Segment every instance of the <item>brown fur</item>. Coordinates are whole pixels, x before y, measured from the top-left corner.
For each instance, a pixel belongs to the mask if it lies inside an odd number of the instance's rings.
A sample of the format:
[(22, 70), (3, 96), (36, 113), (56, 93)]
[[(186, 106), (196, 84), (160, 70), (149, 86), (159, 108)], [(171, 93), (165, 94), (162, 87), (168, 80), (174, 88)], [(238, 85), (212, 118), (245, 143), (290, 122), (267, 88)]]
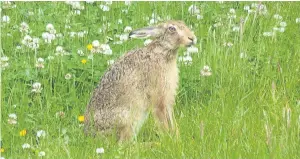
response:
[[(112, 65), (103, 76), (100, 83), (94, 91), (93, 95), (87, 107), (85, 115), (85, 133), (91, 132), (91, 128), (104, 133), (111, 132), (111, 130), (116, 130), (119, 140), (122, 141), (130, 139), (137, 134), (139, 129), (149, 110), (153, 110), (154, 115), (164, 129), (168, 130), (170, 129), (176, 132), (176, 128), (173, 113), (173, 105), (175, 101), (176, 90), (178, 83), (178, 70), (176, 62), (176, 57), (179, 46), (184, 45), (190, 45), (192, 41), (188, 38), (193, 38), (192, 43), (196, 39), (194, 35), (182, 21), (168, 21), (155, 27), (155, 34), (151, 33), (155, 40), (147, 46), (130, 51)], [(174, 32), (169, 30), (169, 26), (174, 26), (177, 30)], [(147, 29), (141, 31), (149, 32)]]

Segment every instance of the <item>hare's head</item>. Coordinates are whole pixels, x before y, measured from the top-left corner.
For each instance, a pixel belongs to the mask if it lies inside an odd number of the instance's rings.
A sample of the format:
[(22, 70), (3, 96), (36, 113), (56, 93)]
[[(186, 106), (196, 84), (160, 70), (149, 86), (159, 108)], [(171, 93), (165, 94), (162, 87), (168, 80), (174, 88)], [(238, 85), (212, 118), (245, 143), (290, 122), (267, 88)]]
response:
[(180, 46), (185, 46), (187, 47), (192, 45), (196, 43), (197, 41), (196, 37), (192, 31), (186, 26), (184, 22), (180, 21), (167, 21), (167, 22), (159, 24), (156, 26), (143, 28), (132, 31), (129, 35), (130, 38), (147, 38), (151, 37), (158, 40), (162, 41), (164, 45), (166, 45), (171, 48), (176, 48)]

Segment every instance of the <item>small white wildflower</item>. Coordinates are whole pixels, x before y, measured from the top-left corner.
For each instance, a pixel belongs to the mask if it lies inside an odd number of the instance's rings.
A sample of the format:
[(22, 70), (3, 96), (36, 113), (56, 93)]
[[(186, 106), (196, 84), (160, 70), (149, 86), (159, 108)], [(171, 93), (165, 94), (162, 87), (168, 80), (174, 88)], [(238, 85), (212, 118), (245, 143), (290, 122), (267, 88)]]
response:
[(72, 77), (73, 76), (69, 73), (68, 72), (65, 76), (66, 81), (67, 80), (70, 80)]
[(118, 19), (118, 22), (116, 23), (121, 24), (123, 23), (122, 19)]
[(234, 14), (235, 14), (235, 9), (231, 8), (229, 11), (229, 13)]
[(280, 14), (275, 14), (273, 17), (278, 20), (282, 20), (282, 16), (278, 15)]
[(84, 52), (82, 50), (78, 50), (77, 53), (79, 56), (84, 56)]
[(61, 53), (64, 51), (63, 47), (61, 46), (57, 46), (56, 48), (56, 52)]
[(5, 14), (2, 18), (2, 22), (7, 23), (11, 22), (10, 21), (10, 17), (6, 15)]
[(40, 151), (42, 152), (39, 152), (38, 156), (41, 157), (45, 156), (45, 152), (44, 151)]
[(2, 62), (6, 62), (10, 59), (6, 56), (4, 56), (0, 58), (0, 61)]
[(40, 130), (38, 131), (37, 132), (37, 136), (38, 138), (43, 137), (47, 136), (46, 135), (45, 131), (44, 130)]
[(127, 32), (128, 33), (132, 31), (132, 27), (128, 26), (126, 26), (124, 30), (124, 32)]
[(195, 15), (200, 14), (200, 9), (197, 9), (199, 8), (195, 5), (191, 5), (188, 9), (188, 11), (191, 15)]
[(63, 37), (63, 34), (61, 33), (57, 33), (55, 36), (59, 38)]
[(198, 53), (198, 48), (194, 46), (190, 46), (192, 47), (188, 47), (187, 50), (188, 53)]
[(50, 56), (50, 55), (46, 58), (49, 60), (53, 60), (54, 58), (54, 56)]
[(247, 58), (247, 54), (242, 52), (241, 54), (240, 52), (240, 58)]
[(49, 31), (54, 30), (54, 28), (53, 24), (50, 23), (46, 25), (46, 31), (51, 32)]
[(129, 6), (127, 5), (131, 5), (131, 1), (126, 0), (124, 1), (125, 5)]
[(197, 20), (199, 20), (203, 19), (203, 16), (199, 14), (197, 14)]
[(285, 30), (285, 28), (284, 27), (280, 27), (279, 30), (279, 32), (284, 32)]
[(128, 34), (123, 34), (121, 35), (120, 36), (120, 40), (123, 41), (127, 41), (128, 39)]
[(17, 119), (17, 115), (13, 113), (11, 114), (9, 114), (9, 118), (17, 120), (15, 119)]
[(32, 92), (39, 93), (41, 93), (42, 88), (41, 87), (41, 83), (37, 82), (35, 82), (34, 84), (33, 82), (32, 88)]
[(152, 42), (152, 40), (150, 39), (146, 39), (144, 42), (144, 46), (146, 46)]
[(109, 6), (105, 5), (100, 4), (102, 5), (98, 6), (101, 7), (99, 8), (106, 12), (110, 10)]
[(38, 57), (37, 62), (42, 63), (44, 62), (44, 59), (43, 58), (39, 58)]
[(211, 76), (212, 75), (211, 70), (209, 66), (205, 65), (201, 71), (200, 70), (200, 75), (203, 76)]
[(100, 42), (98, 40), (94, 40), (92, 43), (92, 46), (96, 48), (98, 48), (100, 46)]
[(249, 9), (250, 11), (250, 6), (246, 5), (245, 7), (244, 5), (244, 10), (248, 11)]
[(235, 26), (231, 29), (235, 32), (239, 32), (240, 28), (239, 26)]
[(90, 56), (89, 54), (87, 58), (89, 59), (93, 59), (93, 54), (90, 54)]
[(8, 121), (9, 124), (13, 125), (17, 124), (17, 120), (15, 119), (9, 118)]
[(19, 27), (20, 32), (24, 33), (28, 33), (29, 29), (29, 27), (27, 23), (23, 22), (20, 24), (20, 29)]
[(286, 27), (287, 25), (287, 23), (285, 22), (280, 22), (280, 26), (282, 27)]
[(93, 4), (95, 2), (92, 0), (86, 0), (86, 3)]
[(263, 35), (264, 36), (268, 37), (273, 36), (273, 32), (264, 32)]
[(96, 151), (97, 154), (103, 154), (104, 152), (104, 148), (97, 148)]
[(84, 32), (78, 32), (77, 35), (79, 38), (83, 38), (85, 34)]
[(108, 65), (112, 65), (114, 62), (114, 60), (108, 60), (107, 63)]
[(22, 148), (25, 149), (29, 149), (31, 147), (30, 144), (26, 143), (22, 145)]
[(69, 32), (71, 38), (74, 38), (77, 33), (75, 32)]
[(80, 15), (81, 11), (79, 10), (74, 10), (74, 14), (76, 15)]
[(127, 14), (128, 14), (128, 9), (122, 9), (121, 12)]

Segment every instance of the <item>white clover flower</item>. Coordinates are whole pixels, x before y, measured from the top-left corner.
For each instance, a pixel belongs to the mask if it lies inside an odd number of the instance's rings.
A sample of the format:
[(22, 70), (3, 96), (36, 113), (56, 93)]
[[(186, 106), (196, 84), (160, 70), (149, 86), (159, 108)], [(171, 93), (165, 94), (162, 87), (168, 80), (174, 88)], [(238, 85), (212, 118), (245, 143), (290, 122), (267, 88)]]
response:
[(9, 113), (9, 118), (17, 120), (15, 119), (17, 119), (17, 115), (14, 113), (10, 114)]
[(38, 138), (43, 137), (47, 136), (46, 135), (45, 131), (44, 130), (40, 130), (38, 131), (37, 132), (37, 136)]
[(274, 33), (272, 32), (265, 32), (264, 31), (263, 36), (269, 37), (274, 35)]
[(239, 26), (235, 26), (231, 29), (235, 32), (239, 32), (240, 28)]
[(0, 61), (2, 62), (6, 62), (10, 59), (6, 56), (4, 56), (0, 58)]
[(287, 23), (285, 22), (280, 22), (280, 26), (282, 27), (286, 27), (287, 25)]
[(68, 72), (65, 76), (66, 81), (67, 80), (70, 80), (72, 77), (73, 76), (69, 73)]
[(100, 4), (102, 5), (98, 6), (100, 7), (100, 9), (106, 12), (110, 10), (109, 6), (105, 5)]
[(110, 49), (108, 50), (104, 50), (103, 54), (107, 55), (111, 55), (112, 54), (112, 50)]
[(127, 41), (128, 39), (128, 34), (123, 34), (121, 35), (120, 36), (120, 40), (123, 41)]
[(284, 27), (280, 27), (279, 30), (279, 32), (284, 32), (285, 30), (285, 28)]
[(128, 33), (132, 31), (132, 27), (128, 26), (126, 26), (124, 30), (124, 32), (127, 32)]
[(17, 120), (15, 119), (9, 118), (8, 121), (9, 124), (13, 125), (17, 124)]
[(64, 50), (62, 46), (57, 46), (56, 48), (56, 52), (60, 53), (64, 52)]
[(75, 37), (77, 33), (75, 32), (69, 32), (70, 37), (73, 38)]
[(144, 46), (150, 45), (149, 44), (153, 41), (151, 39), (146, 39), (144, 42)]
[(103, 154), (104, 152), (104, 148), (100, 147), (102, 148), (97, 148), (96, 151), (97, 154)]
[(85, 34), (84, 32), (78, 32), (77, 35), (79, 38), (83, 38)]
[(79, 56), (84, 56), (84, 52), (82, 50), (78, 50), (77, 53)]
[(27, 35), (23, 38), (22, 43), (23, 44), (27, 46), (29, 46), (29, 45), (32, 41), (32, 40), (31, 36)]
[(39, 58), (38, 57), (37, 62), (42, 63), (44, 62), (44, 59), (43, 58)]
[(45, 39), (47, 39), (49, 35), (49, 33), (47, 32), (43, 32), (42, 34), (42, 38)]
[(114, 62), (114, 60), (108, 60), (107, 63), (108, 65), (112, 65)]
[(9, 66), (8, 60), (10, 59), (6, 56), (4, 56), (0, 58), (0, 69), (4, 70), (5, 68)]
[(236, 13), (235, 10), (236, 9), (230, 8), (229, 13), (234, 14)]
[(200, 75), (203, 76), (211, 76), (212, 75), (211, 70), (209, 66), (205, 65), (201, 71), (200, 70)]
[(247, 54), (243, 52), (240, 53), (240, 58), (247, 58)]
[(53, 24), (50, 23), (46, 25), (46, 31), (51, 32), (49, 31), (54, 30), (54, 28)]
[(131, 5), (131, 1), (125, 0), (124, 2), (126, 6)]
[(20, 28), (19, 29), (21, 33), (28, 33), (29, 29), (29, 25), (25, 22), (23, 22), (20, 24)]
[(187, 50), (188, 53), (198, 53), (198, 48), (194, 46), (190, 46), (192, 47), (188, 47)]
[(200, 9), (197, 9), (199, 8), (195, 5), (191, 5), (188, 9), (188, 11), (191, 15), (195, 15), (200, 14)]
[(45, 152), (44, 151), (40, 151), (38, 155), (40, 157), (41, 157), (45, 156)]
[(122, 19), (118, 19), (118, 22), (116, 23), (121, 24), (123, 23)]
[(90, 54), (90, 56), (89, 54), (87, 58), (91, 60), (92, 58), (93, 60), (93, 54)]
[(196, 17), (197, 19), (198, 20), (204, 19), (203, 18), (203, 16), (199, 14), (198, 13)]
[(250, 11), (250, 6), (246, 5), (245, 7), (244, 5), (244, 10), (248, 11), (249, 9)]
[(50, 56), (50, 55), (46, 58), (49, 60), (53, 60), (54, 58), (54, 56)]
[(100, 46), (100, 42), (98, 40), (94, 40), (92, 43), (92, 46), (96, 48), (98, 48)]
[(282, 16), (281, 16), (278, 14), (274, 14), (274, 16), (273, 17), (278, 20), (282, 20)]
[(87, 0), (84, 2), (91, 4), (95, 3), (94, 2), (93, 0)]
[(30, 144), (26, 143), (22, 145), (22, 148), (25, 149), (29, 149), (31, 147)]
[(37, 93), (41, 93), (42, 88), (41, 87), (41, 83), (37, 82), (35, 82), (34, 84), (33, 82), (32, 88), (32, 92)]
[(2, 22), (7, 23), (11, 22), (10, 21), (10, 17), (6, 15), (5, 14), (2, 18)]

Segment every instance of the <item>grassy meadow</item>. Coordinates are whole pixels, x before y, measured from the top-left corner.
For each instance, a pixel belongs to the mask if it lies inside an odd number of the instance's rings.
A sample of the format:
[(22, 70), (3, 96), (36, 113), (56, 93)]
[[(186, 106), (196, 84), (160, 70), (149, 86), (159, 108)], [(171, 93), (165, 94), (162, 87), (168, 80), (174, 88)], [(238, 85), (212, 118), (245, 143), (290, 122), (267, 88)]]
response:
[[(103, 2), (83, 1), (81, 2), (1, 2), (1, 45), (0, 54), (1, 88), (1, 159), (42, 158), (62, 159), (67, 158), (79, 159), (112, 158), (221, 158), (300, 158), (300, 6), (300, 2), (125, 2)], [(128, 39), (128, 33), (132, 30), (159, 23), (169, 19), (183, 20), (195, 33), (199, 41), (193, 48), (180, 48), (178, 55), (178, 66), (180, 70), (180, 82), (175, 105), (175, 116), (180, 132), (178, 139), (171, 135), (160, 133), (151, 115), (142, 128), (135, 142), (122, 144), (116, 143), (114, 138), (92, 137), (83, 135), (83, 127), (84, 113), (92, 92), (106, 69), (124, 53), (132, 49), (146, 45), (150, 40)]]

